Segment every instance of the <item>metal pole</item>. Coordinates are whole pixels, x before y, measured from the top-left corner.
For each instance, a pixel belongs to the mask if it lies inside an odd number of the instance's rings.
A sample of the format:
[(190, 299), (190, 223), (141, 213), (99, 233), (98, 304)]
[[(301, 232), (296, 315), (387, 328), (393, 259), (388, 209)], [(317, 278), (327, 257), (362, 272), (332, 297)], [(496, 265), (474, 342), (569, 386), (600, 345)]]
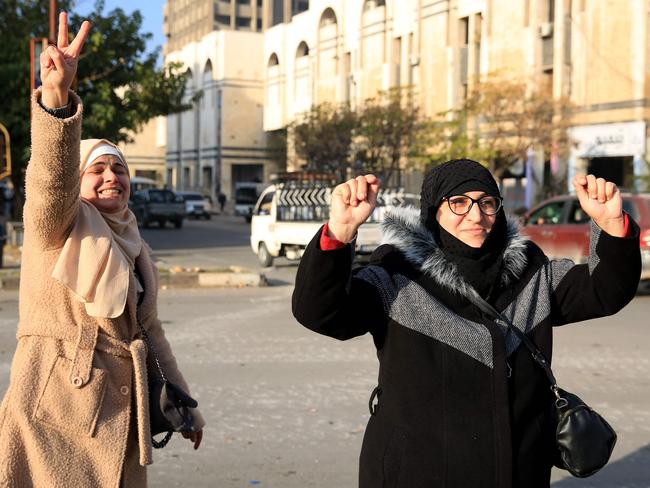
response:
[(55, 30), (55, 20), (56, 4), (56, 0), (50, 0), (50, 6), (49, 17), (50, 23), (49, 38), (49, 42), (54, 44), (56, 43)]

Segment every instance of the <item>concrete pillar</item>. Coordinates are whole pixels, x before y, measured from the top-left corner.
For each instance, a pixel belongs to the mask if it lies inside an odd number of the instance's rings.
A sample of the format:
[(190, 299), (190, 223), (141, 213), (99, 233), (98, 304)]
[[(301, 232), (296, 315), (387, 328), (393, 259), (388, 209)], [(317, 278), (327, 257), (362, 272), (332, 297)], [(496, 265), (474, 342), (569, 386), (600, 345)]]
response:
[(270, 9), (272, 5), (272, 0), (263, 0), (262, 7), (262, 30), (268, 29), (271, 25), (271, 14)]
[(257, 31), (257, 23), (258, 15), (257, 0), (250, 0), (251, 4), (251, 30), (253, 31)]
[(292, 4), (291, 0), (283, 0), (283, 22), (288, 24), (291, 20), (292, 16)]

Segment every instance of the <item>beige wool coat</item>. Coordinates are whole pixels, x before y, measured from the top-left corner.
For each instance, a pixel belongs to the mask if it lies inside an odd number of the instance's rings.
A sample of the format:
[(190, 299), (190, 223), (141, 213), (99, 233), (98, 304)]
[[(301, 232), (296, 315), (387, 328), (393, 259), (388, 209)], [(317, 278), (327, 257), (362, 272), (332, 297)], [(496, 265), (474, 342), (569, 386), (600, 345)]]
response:
[[(66, 287), (50, 276), (75, 220), (79, 203), (79, 169), (82, 105), (79, 97), (70, 93), (77, 111), (70, 118), (60, 119), (47, 113), (37, 102), (40, 92), (36, 92), (32, 101), (32, 156), (26, 172), (26, 202), (24, 210), (24, 240), (20, 287), (18, 342), (12, 365), (9, 385), (0, 408), (0, 487), (32, 487), (63, 488), (74, 487), (113, 488), (146, 486), (145, 465), (152, 463), (152, 449), (148, 415), (147, 354), (136, 320), (140, 321), (148, 332), (169, 379), (188, 390), (157, 316), (158, 276), (147, 245), (136, 261), (145, 292), (141, 306), (137, 306), (135, 278), (131, 272), (127, 303), (123, 315), (113, 319), (92, 317), (87, 314), (83, 303)], [(97, 246), (107, 245), (105, 241), (90, 236)]]

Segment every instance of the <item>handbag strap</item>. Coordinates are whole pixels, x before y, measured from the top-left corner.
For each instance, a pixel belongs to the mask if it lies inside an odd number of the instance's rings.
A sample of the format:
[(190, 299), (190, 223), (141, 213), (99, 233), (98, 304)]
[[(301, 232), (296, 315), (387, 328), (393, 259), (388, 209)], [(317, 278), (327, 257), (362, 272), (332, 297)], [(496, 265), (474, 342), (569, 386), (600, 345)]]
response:
[(138, 318), (136, 320), (139, 327), (146, 344), (153, 357), (155, 363), (159, 372), (161, 379), (166, 383), (168, 382), (167, 378), (163, 370), (157, 354), (155, 349), (146, 330), (144, 328)]
[[(138, 326), (149, 351), (150, 351), (153, 357), (155, 363), (160, 375), (160, 378), (166, 383), (168, 382), (167, 378), (163, 370), (154, 346), (147, 332), (137, 316), (139, 308), (143, 300), (144, 296), (144, 289), (138, 300), (135, 317)], [(138, 269), (135, 265), (134, 270), (135, 278), (139, 280), (143, 288), (144, 288), (144, 284)]]
[(543, 354), (531, 340), (521, 331), (517, 328), (502, 314), (498, 311), (490, 304), (477, 294), (470, 294), (469, 300), (488, 316), (494, 320), (498, 319), (504, 323), (521, 341), (530, 352), (534, 361), (543, 369), (551, 384), (551, 388), (556, 395), (559, 395), (557, 391), (558, 387), (557, 382), (551, 369), (546, 359)]

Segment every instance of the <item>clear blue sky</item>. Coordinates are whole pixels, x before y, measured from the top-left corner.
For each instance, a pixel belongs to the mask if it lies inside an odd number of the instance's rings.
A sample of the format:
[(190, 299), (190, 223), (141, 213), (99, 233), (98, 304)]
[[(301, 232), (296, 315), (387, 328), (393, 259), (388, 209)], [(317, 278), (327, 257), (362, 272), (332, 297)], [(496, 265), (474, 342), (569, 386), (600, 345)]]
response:
[[(153, 38), (149, 41), (147, 50), (152, 51), (157, 46), (161, 46), (165, 43), (165, 38), (162, 32), (163, 16), (162, 8), (165, 0), (105, 0), (104, 12), (109, 12), (114, 9), (119, 7), (127, 13), (131, 13), (135, 10), (139, 10), (143, 18), (142, 32), (149, 32), (153, 34)], [(81, 15), (92, 11), (94, 6), (95, 0), (76, 0), (75, 11)]]

